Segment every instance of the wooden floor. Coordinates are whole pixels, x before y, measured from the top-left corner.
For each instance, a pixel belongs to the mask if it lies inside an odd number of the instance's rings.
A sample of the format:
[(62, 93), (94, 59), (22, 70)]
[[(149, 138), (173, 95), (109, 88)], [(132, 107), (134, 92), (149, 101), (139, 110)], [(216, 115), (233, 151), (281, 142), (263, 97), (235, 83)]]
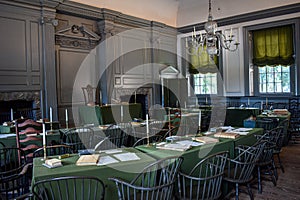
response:
[[(290, 142), (290, 144), (282, 149), (280, 156), (284, 166), (285, 172), (283, 174), (279, 168), (278, 171), (279, 177), (277, 183), (275, 187), (271, 181), (263, 180), (263, 190), (262, 194), (258, 194), (257, 189), (257, 184), (253, 184), (252, 190), (255, 200), (300, 200), (300, 140), (295, 144), (294, 142)], [(244, 193), (240, 193), (240, 200), (249, 199), (251, 198), (248, 195)]]

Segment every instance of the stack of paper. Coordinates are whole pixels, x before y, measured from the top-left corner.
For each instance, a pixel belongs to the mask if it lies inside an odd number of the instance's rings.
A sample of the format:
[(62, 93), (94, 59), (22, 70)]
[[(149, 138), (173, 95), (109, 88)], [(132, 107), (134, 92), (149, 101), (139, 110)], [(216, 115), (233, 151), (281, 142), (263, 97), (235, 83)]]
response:
[(162, 149), (170, 150), (181, 151), (185, 151), (191, 148), (191, 145), (187, 144), (189, 145), (185, 145), (177, 143), (167, 143), (161, 146), (156, 146), (157, 148)]
[(116, 154), (112, 156), (116, 157), (118, 160), (123, 161), (129, 161), (136, 160), (140, 160), (140, 158), (134, 153), (122, 153), (120, 154)]
[(61, 160), (54, 158), (53, 159), (49, 159), (45, 161), (44, 166), (48, 167), (49, 168), (54, 168), (62, 166)]
[(217, 133), (213, 136), (217, 137), (226, 138), (234, 139), (240, 136), (239, 135), (239, 134), (232, 132), (220, 132), (218, 133)]
[(200, 142), (202, 142), (206, 144), (215, 143), (219, 142), (219, 140), (215, 138), (204, 136), (200, 137), (194, 137), (193, 140)]

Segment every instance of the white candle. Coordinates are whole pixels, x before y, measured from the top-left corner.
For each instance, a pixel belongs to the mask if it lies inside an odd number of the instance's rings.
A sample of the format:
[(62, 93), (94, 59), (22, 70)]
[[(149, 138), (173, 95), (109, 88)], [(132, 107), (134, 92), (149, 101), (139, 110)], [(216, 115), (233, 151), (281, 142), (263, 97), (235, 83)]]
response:
[(146, 125), (147, 137), (149, 133), (149, 123), (148, 114), (146, 114)]
[(68, 111), (69, 110), (65, 109), (65, 119), (67, 123), (68, 121)]
[(232, 27), (230, 31), (229, 39), (232, 39)]
[(185, 100), (184, 104), (185, 102), (185, 109), (187, 107), (186, 102)]
[(250, 106), (250, 99), (248, 97), (248, 106)]
[(195, 104), (197, 108), (198, 100), (196, 96), (195, 103)]
[(208, 100), (206, 96), (206, 104), (208, 104)]
[(121, 105), (121, 109), (120, 107), (121, 111), (120, 115), (121, 113), (121, 121), (123, 121), (123, 105)]
[(53, 118), (52, 113), (52, 107), (50, 107), (50, 122), (54, 121), (53, 120), (53, 119), (52, 116)]
[(11, 121), (15, 120), (14, 119), (13, 114), (13, 108), (11, 108)]
[(137, 99), (136, 92), (135, 90), (135, 92), (135, 104)]
[(198, 119), (199, 117), (198, 121), (198, 125), (200, 129), (201, 125), (201, 110), (199, 108), (199, 116)]
[(45, 125), (44, 121), (42, 125), (43, 133), (43, 146), (46, 146), (46, 133), (45, 129)]

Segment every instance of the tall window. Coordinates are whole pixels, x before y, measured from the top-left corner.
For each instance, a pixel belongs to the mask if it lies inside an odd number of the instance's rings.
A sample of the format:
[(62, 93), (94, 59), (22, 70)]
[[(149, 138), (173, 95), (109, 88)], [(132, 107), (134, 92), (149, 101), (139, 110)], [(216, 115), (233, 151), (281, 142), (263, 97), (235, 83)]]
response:
[(193, 74), (194, 84), (194, 90), (195, 94), (201, 95), (210, 94), (217, 94), (218, 92), (218, 74), (219, 70), (218, 63), (218, 58), (217, 56), (211, 57), (211, 56), (207, 54), (206, 47), (202, 48), (204, 49), (199, 48), (198, 52), (194, 55), (191, 56), (191, 61), (189, 69), (190, 74)]
[(194, 88), (195, 94), (217, 94), (217, 73), (208, 73), (204, 74), (198, 73), (200, 74), (194, 74)]
[(257, 72), (258, 92), (261, 94), (282, 94), (291, 92), (291, 67), (294, 63), (293, 31), (293, 27), (290, 25), (288, 26), (284, 26), (265, 29), (253, 31), (253, 63), (257, 68)]

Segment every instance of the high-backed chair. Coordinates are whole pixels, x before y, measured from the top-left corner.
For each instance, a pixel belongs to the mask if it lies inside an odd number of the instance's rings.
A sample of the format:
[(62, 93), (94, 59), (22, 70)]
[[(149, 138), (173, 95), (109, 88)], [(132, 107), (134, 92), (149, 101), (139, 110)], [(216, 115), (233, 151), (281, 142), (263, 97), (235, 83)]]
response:
[(250, 183), (253, 177), (253, 171), (256, 164), (262, 152), (265, 145), (265, 142), (261, 142), (249, 147), (245, 146), (240, 146), (236, 147), (236, 151), (237, 155), (234, 159), (229, 159), (228, 162), (228, 167), (226, 168), (224, 180), (230, 183), (236, 184), (235, 185), (235, 194), (236, 198), (234, 199), (238, 200), (239, 198), (239, 187), (242, 183), (247, 185), (248, 193), (251, 199), (252, 200), (254, 199), (253, 194), (251, 190)]
[(69, 129), (66, 131), (62, 133), (62, 143), (65, 145), (70, 146), (73, 152), (73, 153), (77, 153), (79, 149), (80, 150), (89, 149), (93, 149), (94, 147), (94, 141), (95, 137), (94, 136), (94, 130), (88, 127), (77, 127), (79, 128), (75, 128)]
[[(29, 192), (30, 183), (29, 185), (28, 174), (31, 168), (31, 164), (26, 162), (26, 157), (24, 151), (18, 148), (0, 148), (0, 162), (1, 166), (0, 169), (0, 199), (4, 200), (13, 199), (22, 195)], [(19, 162), (19, 156), (25, 158)]]
[(89, 84), (85, 87), (82, 87), (83, 94), (84, 96), (85, 104), (91, 106), (95, 105), (100, 102), (98, 102), (98, 98), (97, 98), (100, 94), (99, 95), (99, 91), (97, 87), (94, 87)]
[(34, 184), (32, 188), (32, 192), (35, 199), (41, 200), (66, 199), (89, 200), (103, 200), (105, 196), (105, 190), (104, 183), (99, 179), (95, 177), (83, 176), (74, 176), (70, 177), (62, 177), (50, 179), (39, 181)]
[(218, 199), (221, 195), (221, 187), (224, 173), (224, 169), (226, 165), (228, 154), (228, 152), (218, 152), (220, 153), (213, 154), (203, 159), (194, 166), (192, 170), (188, 173), (179, 172), (178, 181), (179, 196), (181, 200), (203, 199), (201, 200), (208, 199)]
[[(42, 134), (42, 123), (37, 122), (31, 119), (18, 119), (16, 122), (16, 137), (17, 147), (25, 151), (26, 157), (28, 158), (27, 160), (28, 162), (32, 162), (33, 154), (34, 151), (42, 147), (42, 137), (37, 136), (41, 134)], [(21, 155), (18, 159), (24, 159)]]
[(126, 200), (130, 200), (128, 199), (135, 200), (139, 199), (148, 200), (148, 199), (155, 200), (162, 200), (160, 199), (168, 200), (172, 199), (174, 184), (176, 180), (179, 169), (183, 159), (180, 157), (170, 157), (161, 159), (149, 165), (132, 180), (125, 180), (118, 178), (114, 177), (108, 179), (115, 182), (118, 192), (119, 199)]

